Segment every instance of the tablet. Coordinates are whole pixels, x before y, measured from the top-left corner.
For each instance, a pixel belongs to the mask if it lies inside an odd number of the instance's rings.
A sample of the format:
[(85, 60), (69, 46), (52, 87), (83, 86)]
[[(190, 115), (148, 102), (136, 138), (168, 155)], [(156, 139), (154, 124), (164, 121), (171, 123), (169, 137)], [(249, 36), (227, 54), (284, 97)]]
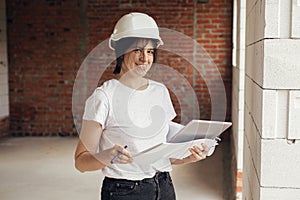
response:
[(180, 142), (185, 142), (193, 140), (202, 139), (214, 139), (217, 137), (232, 125), (232, 123), (230, 122), (213, 121), (205, 120), (192, 120), (184, 127), (177, 133), (168, 140), (173, 143)]

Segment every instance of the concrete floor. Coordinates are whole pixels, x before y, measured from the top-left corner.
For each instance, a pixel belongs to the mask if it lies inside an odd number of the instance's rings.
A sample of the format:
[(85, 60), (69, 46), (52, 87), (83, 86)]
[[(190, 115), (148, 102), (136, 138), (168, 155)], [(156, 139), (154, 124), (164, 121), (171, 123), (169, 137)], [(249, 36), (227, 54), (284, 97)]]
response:
[[(99, 199), (99, 193), (103, 176), (100, 171), (96, 172), (81, 173), (75, 170), (74, 165), (73, 156), (75, 148), (77, 142), (77, 138), (67, 137), (23, 137), (18, 138), (4, 138), (0, 139), (0, 200), (41, 200), (84, 200), (94, 200)], [(212, 156), (203, 161), (197, 163), (185, 165), (175, 166), (172, 172), (172, 176), (178, 200), (223, 200), (223, 168), (222, 159), (223, 155), (222, 151), (223, 147), (220, 144)]]

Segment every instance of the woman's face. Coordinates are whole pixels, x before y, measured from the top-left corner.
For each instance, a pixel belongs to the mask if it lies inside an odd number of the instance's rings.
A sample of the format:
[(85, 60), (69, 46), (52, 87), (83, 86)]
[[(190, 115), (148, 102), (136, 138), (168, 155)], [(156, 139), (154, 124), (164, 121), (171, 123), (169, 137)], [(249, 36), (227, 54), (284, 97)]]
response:
[(145, 76), (148, 71), (149, 71), (153, 62), (154, 56), (154, 48), (151, 40), (138, 40), (137, 42), (130, 47), (126, 54), (124, 54), (124, 57), (122, 65), (122, 73), (129, 73), (135, 76)]

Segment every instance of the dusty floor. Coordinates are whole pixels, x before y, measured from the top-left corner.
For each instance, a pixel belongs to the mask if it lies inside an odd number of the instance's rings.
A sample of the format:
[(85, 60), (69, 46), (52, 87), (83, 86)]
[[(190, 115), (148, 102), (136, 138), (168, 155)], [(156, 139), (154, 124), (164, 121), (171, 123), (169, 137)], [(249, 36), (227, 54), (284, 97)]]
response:
[[(96, 172), (82, 173), (75, 170), (74, 165), (73, 156), (77, 140), (77, 138), (69, 137), (21, 137), (19, 138), (4, 138), (0, 139), (0, 199), (3, 200), (63, 200), (95, 200), (99, 199), (99, 192), (103, 176), (100, 171)], [(220, 145), (212, 156), (205, 160), (198, 163), (180, 166), (175, 166), (172, 175), (177, 195), (178, 200), (223, 200), (223, 182), (222, 145)]]

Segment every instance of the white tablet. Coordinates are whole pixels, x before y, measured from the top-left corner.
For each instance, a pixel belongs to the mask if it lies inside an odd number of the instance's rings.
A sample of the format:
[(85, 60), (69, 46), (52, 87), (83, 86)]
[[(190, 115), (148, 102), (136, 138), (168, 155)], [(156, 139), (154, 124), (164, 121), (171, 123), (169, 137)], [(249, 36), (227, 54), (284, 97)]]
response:
[(192, 120), (184, 127), (177, 133), (172, 137), (168, 140), (173, 143), (180, 142), (185, 142), (198, 139), (214, 139), (217, 137), (232, 125), (232, 123), (230, 122), (213, 121), (205, 120)]

